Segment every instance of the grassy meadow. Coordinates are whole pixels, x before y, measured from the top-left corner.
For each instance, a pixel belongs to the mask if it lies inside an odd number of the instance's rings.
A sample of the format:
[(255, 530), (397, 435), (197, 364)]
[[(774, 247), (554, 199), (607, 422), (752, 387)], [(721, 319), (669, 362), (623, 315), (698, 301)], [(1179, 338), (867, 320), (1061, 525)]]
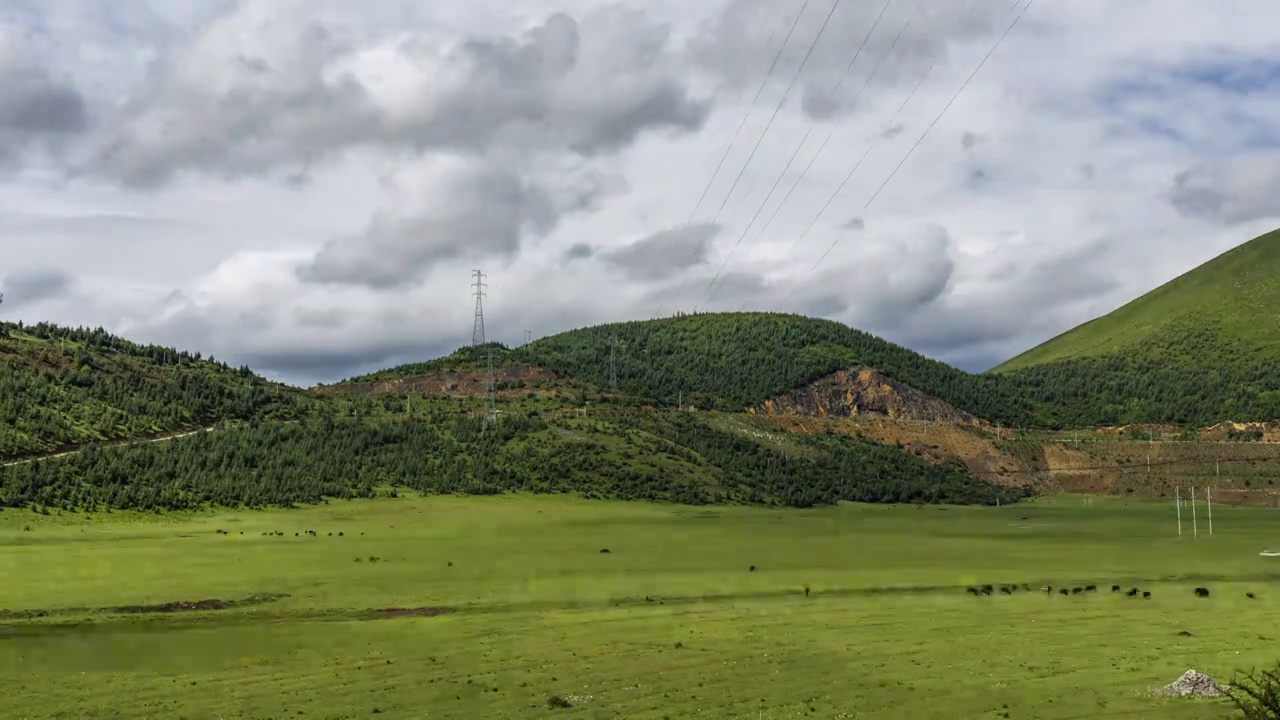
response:
[[(181, 514), (38, 515), (27, 511), (0, 511), (0, 704), (5, 718), (886, 718), (1229, 718), (1231, 706), (1215, 701), (1156, 698), (1147, 693), (1193, 667), (1226, 681), (1234, 671), (1280, 660), (1280, 560), (1258, 554), (1280, 544), (1280, 510), (1216, 507), (1212, 538), (1201, 514), (1198, 540), (1187, 518), (1179, 541), (1170, 503), (1067, 496), (996, 508), (843, 505), (811, 510), (681, 506), (509, 495), (483, 498), (419, 497), (342, 502), (296, 510)], [(209, 599), (246, 602), (226, 609), (183, 612), (121, 612), (110, 608)], [(1028, 583), (1033, 591), (973, 598), (964, 587), (981, 583)], [(1097, 594), (1046, 597), (1039, 586), (1099, 584)], [(449, 608), (438, 616), (386, 617), (379, 609)], [(1112, 583), (1152, 591), (1147, 601), (1110, 593)], [(1208, 600), (1193, 597), (1197, 584), (1213, 590)], [(266, 593), (288, 595), (269, 601), (248, 600)], [(549, 707), (551, 695), (570, 707)]]

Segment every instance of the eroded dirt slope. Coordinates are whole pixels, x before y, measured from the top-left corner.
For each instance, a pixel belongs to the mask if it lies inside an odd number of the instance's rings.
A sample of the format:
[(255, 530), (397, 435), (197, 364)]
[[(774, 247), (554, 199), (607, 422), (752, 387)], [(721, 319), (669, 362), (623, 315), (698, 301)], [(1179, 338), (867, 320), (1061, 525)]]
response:
[(807, 386), (766, 401), (747, 410), (752, 413), (773, 416), (790, 415), (823, 417), (827, 416), (844, 417), (879, 416), (900, 420), (910, 420), (977, 425), (982, 423), (977, 418), (939, 399), (868, 368), (857, 368), (837, 372)]

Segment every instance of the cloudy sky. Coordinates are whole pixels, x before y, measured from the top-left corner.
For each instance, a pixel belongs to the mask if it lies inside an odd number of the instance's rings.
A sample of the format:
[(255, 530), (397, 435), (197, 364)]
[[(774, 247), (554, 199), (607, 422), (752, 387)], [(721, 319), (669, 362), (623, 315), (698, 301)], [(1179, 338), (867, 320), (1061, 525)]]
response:
[(1274, 0), (1033, 0), (814, 0), (655, 0), (644, 2), (449, 0), (0, 0), (0, 319), (104, 326), (127, 337), (202, 351), (292, 383), (309, 384), (447, 352), (471, 339), (470, 270), (486, 271), (488, 337), (511, 344), (577, 326), (697, 310), (781, 310), (834, 318), (971, 370), (981, 370), (1117, 305), (1280, 223), (1280, 8)]

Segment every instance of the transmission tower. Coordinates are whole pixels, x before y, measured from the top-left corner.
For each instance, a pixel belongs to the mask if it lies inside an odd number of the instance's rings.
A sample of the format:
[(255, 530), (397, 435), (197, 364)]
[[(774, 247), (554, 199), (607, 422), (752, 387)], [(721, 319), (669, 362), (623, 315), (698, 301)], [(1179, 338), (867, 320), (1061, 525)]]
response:
[(482, 298), (485, 296), (484, 288), (488, 285), (484, 282), (485, 275), (479, 269), (473, 270), (475, 303), (472, 345), (477, 347), (486, 343), (485, 336)]
[[(492, 357), (492, 347), (489, 347), (487, 355), (486, 394), (485, 407), (485, 419), (487, 424), (496, 424), (497, 420), (497, 416), (496, 403), (494, 393), (494, 379)], [(481, 333), (483, 329), (481, 325)]]

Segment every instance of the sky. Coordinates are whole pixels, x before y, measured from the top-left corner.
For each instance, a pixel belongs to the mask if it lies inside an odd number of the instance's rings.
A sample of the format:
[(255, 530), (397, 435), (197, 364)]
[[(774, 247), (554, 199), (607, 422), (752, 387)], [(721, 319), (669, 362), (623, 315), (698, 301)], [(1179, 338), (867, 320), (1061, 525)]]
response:
[(301, 386), (442, 355), (470, 342), (474, 307), (472, 269), (484, 270), (486, 338), (512, 345), (575, 327), (696, 311), (778, 310), (835, 319), (971, 371), (980, 371), (1117, 306), (1280, 223), (1280, 5), (1266, 0), (1018, 0), (655, 0), (630, 3), (464, 0), (0, 0), (0, 319), (102, 327), (131, 339), (190, 349)]

